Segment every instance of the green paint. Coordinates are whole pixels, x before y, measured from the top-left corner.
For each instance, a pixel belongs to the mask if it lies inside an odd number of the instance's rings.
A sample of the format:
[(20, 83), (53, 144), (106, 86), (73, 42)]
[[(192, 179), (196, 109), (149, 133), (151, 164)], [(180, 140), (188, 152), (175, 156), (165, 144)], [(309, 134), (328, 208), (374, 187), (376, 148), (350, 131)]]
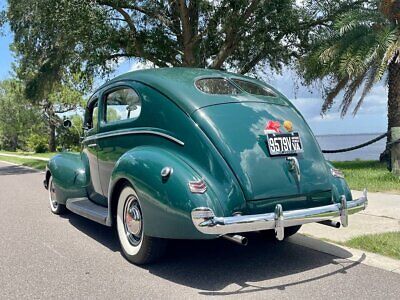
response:
[[(193, 208), (203, 206), (212, 208), (217, 216), (230, 216), (235, 213), (253, 214), (271, 212), (277, 203), (281, 203), (285, 210), (313, 207), (332, 203), (332, 191), (336, 202), (342, 193), (351, 199), (349, 190), (344, 180), (333, 178), (330, 173), (330, 166), (325, 160), (311, 131), (301, 115), (285, 97), (270, 87), (256, 80), (234, 74), (211, 70), (178, 68), (149, 70), (127, 73), (109, 82), (96, 91), (89, 102), (99, 98), (98, 121), (96, 127), (86, 132), (81, 155), (64, 153), (56, 156), (49, 162), (49, 171), (53, 174), (57, 195), (62, 202), (71, 197), (88, 197), (99, 205), (109, 206), (115, 197), (115, 188), (124, 180), (128, 180), (138, 193), (144, 216), (146, 235), (168, 238), (211, 238), (198, 232), (191, 222), (190, 213)], [(297, 155), (302, 173), (300, 182), (296, 181), (288, 166), (285, 157), (270, 157), (265, 142), (264, 127), (268, 120), (282, 121), (292, 120), (294, 130), (300, 133), (305, 153)], [(132, 88), (140, 95), (142, 106), (140, 116), (136, 119), (126, 120), (109, 124), (104, 121), (104, 96), (107, 91), (122, 87)], [(276, 93), (277, 97), (254, 96), (243, 91), (237, 95), (210, 95), (199, 91), (194, 84), (197, 79), (205, 77), (240, 78), (264, 85)], [(188, 188), (188, 180), (204, 179), (207, 184), (207, 192), (203, 194), (191, 194)], [(168, 180), (162, 181), (160, 173), (164, 166), (172, 167), (174, 171)]]

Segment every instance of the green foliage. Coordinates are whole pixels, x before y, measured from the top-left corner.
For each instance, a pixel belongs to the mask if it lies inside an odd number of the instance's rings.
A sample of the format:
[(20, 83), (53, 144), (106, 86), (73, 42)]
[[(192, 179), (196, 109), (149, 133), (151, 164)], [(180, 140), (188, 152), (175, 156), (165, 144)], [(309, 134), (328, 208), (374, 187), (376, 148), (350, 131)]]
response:
[[(83, 99), (81, 94), (77, 91), (64, 86), (48, 95), (50, 100), (44, 104), (33, 103), (25, 98), (25, 86), (20, 81), (13, 79), (0, 82), (0, 149), (11, 150), (21, 149), (40, 153), (49, 151), (49, 124), (54, 124), (57, 129), (55, 133), (56, 142), (63, 147), (76, 150), (79, 149), (79, 137), (80, 133), (76, 130), (66, 130), (61, 126), (62, 122), (60, 114), (69, 110), (83, 104)], [(82, 117), (75, 115), (71, 118), (76, 128), (82, 129)]]
[(0, 149), (16, 150), (17, 149), (26, 149), (26, 139), (34, 132), (39, 132), (43, 129), (42, 125), (43, 123), (39, 111), (28, 101), (24, 98), (24, 85), (20, 82), (16, 80), (7, 80), (0, 83)]
[(346, 114), (358, 90), (362, 92), (353, 111), (353, 115), (358, 112), (366, 96), (373, 86), (382, 79), (392, 62), (399, 63), (400, 33), (399, 23), (389, 19), (380, 11), (380, 3), (386, 1), (370, 0), (363, 1), (360, 5), (347, 10), (340, 14), (333, 22), (332, 26), (328, 27), (312, 40), (312, 49), (301, 62), (299, 70), (304, 77), (307, 84), (322, 80), (325, 85), (325, 101), (322, 108), (323, 113), (330, 109), (334, 100), (340, 92), (345, 91), (341, 106), (342, 117)]
[(28, 138), (26, 143), (27, 147), (27, 149), (36, 153), (44, 153), (48, 151), (48, 140), (47, 136), (35, 133), (32, 133)]
[(59, 127), (57, 131), (57, 141), (59, 146), (59, 150), (68, 150), (77, 152), (80, 151), (80, 137), (83, 136), (83, 119), (81, 115), (76, 114), (69, 117), (72, 123), (72, 128), (67, 128)]
[(81, 86), (90, 83), (93, 75), (103, 75), (110, 72), (122, 59), (131, 58), (149, 62), (158, 67), (184, 66), (218, 68), (230, 68), (246, 74), (257, 66), (269, 65), (273, 69), (280, 69), (282, 64), (290, 62), (292, 58), (301, 55), (307, 47), (310, 36), (317, 34), (321, 25), (326, 25), (336, 13), (352, 5), (354, 1), (347, 0), (329, 1), (309, 1), (303, 6), (298, 6), (295, 0), (251, 1), (237, 0), (207, 1), (209, 0), (172, 1), (145, 0), (141, 1), (123, 0), (34, 0), (27, 1), (9, 0), (8, 17), (15, 39), (14, 46), (20, 58), (20, 74), (30, 74), (32, 86), (28, 89), (34, 94), (43, 98), (43, 91), (52, 90), (53, 82), (60, 82), (71, 74), (77, 74)]
[(6, 22), (7, 18), (6, 17), (6, 12), (4, 11), (0, 11), (0, 36), (2, 35), (2, 31), (1, 30), (3, 26)]

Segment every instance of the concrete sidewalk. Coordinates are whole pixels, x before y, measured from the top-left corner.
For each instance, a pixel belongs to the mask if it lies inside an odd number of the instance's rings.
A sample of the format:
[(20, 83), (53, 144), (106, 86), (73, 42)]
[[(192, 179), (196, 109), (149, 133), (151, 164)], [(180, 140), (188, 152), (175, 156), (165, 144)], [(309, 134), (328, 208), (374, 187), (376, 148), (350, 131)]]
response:
[[(388, 232), (396, 231), (400, 231), (400, 195), (381, 193), (368, 193), (368, 206), (366, 210), (354, 215), (349, 216), (349, 227), (337, 229), (318, 224), (307, 224), (302, 226), (300, 233), (319, 238), (323, 238), (335, 241), (345, 241), (357, 236), (368, 234)], [(357, 191), (352, 191), (353, 197), (357, 198), (361, 196), (363, 192)]]

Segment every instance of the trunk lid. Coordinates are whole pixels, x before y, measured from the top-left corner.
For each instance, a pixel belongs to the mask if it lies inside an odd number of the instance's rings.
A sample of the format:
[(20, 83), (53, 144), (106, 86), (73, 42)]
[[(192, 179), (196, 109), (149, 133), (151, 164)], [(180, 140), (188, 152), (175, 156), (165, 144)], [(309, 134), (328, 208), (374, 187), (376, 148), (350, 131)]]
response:
[[(331, 191), (331, 186), (329, 172), (322, 153), (316, 140), (310, 129), (302, 117), (293, 107), (286, 105), (279, 105), (263, 102), (245, 102), (240, 103), (230, 103), (203, 107), (192, 114), (193, 118), (211, 140), (222, 155), (238, 179), (247, 201), (260, 200), (284, 197), (291, 197), (301, 195), (309, 195), (317, 193)], [(292, 155), (297, 158), (300, 169), (300, 180), (297, 179), (296, 172), (291, 171), (286, 156), (270, 156), (264, 130), (268, 121), (279, 121), (282, 133), (288, 132), (283, 126), (283, 121), (290, 121), (293, 125), (293, 132), (299, 132), (304, 152)]]

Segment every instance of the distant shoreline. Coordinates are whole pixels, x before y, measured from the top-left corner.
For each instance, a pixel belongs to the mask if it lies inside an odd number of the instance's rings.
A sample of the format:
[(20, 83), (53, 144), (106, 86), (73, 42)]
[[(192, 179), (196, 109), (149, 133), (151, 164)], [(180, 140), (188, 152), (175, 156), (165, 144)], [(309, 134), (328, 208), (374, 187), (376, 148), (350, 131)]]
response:
[(382, 132), (378, 133), (356, 133), (340, 134), (315, 134), (316, 137), (320, 137), (333, 136), (359, 136), (370, 135), (374, 135), (378, 136), (384, 133)]

